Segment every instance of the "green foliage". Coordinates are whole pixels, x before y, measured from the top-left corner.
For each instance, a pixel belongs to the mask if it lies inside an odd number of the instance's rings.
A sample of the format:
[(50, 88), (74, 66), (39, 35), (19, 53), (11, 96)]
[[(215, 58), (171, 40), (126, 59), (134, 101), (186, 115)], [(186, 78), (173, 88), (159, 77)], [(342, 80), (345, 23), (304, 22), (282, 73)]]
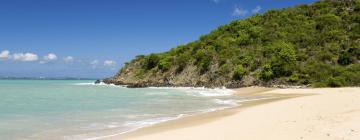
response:
[(156, 67), (158, 64), (160, 60), (160, 57), (159, 56), (155, 54), (152, 54), (146, 57), (145, 58), (145, 62), (144, 67), (146, 70), (150, 70)]
[(206, 49), (202, 49), (198, 50), (196, 54), (195, 55), (195, 63), (199, 69), (201, 74), (202, 74), (208, 71), (211, 63), (212, 61), (211, 57), (212, 55), (212, 51), (210, 47)]
[(241, 80), (246, 73), (246, 69), (241, 65), (239, 65), (235, 67), (234, 74), (233, 76), (234, 80)]
[(317, 23), (316, 28), (320, 30), (326, 30), (324, 29), (329, 30), (335, 28), (337, 28), (340, 24), (341, 26), (341, 19), (340, 17), (333, 14), (324, 14), (319, 16), (315, 19)]
[(295, 68), (296, 58), (296, 54), (294, 48), (291, 44), (281, 41), (277, 41), (273, 43), (266, 47), (266, 53), (268, 53), (264, 55), (267, 55), (271, 57), (271, 68), (275, 77), (288, 76), (292, 75), (292, 72)]
[(346, 86), (359, 86), (360, 80), (360, 65), (359, 63), (357, 64), (352, 64), (346, 67), (346, 70), (341, 74), (342, 75), (340, 76), (345, 78)]
[(136, 78), (142, 79), (143, 77), (144, 79), (145, 71), (144, 69), (139, 69), (135, 71), (135, 74)]
[(268, 81), (268, 80), (272, 79), (274, 75), (272, 69), (271, 70), (271, 65), (267, 64), (265, 64), (262, 69), (260, 77), (264, 80)]
[(227, 83), (236, 80), (242, 80), (244, 76), (253, 76), (257, 83), (265, 83), (269, 82), (294, 84), (309, 84), (313, 86), (320, 87), (330, 86), (334, 87), (341, 86), (359, 86), (360, 84), (360, 16), (360, 0), (323, 0), (310, 5), (302, 5), (290, 8), (275, 10), (271, 10), (261, 15), (258, 14), (243, 20), (235, 20), (228, 24), (223, 25), (206, 35), (202, 35), (198, 40), (174, 48), (167, 52), (156, 54), (138, 56), (123, 68), (119, 73), (125, 73), (127, 67), (134, 67), (142, 70), (137, 70), (137, 77), (149, 77), (150, 73), (155, 74), (181, 74), (187, 67), (191, 71), (196, 68), (195, 73), (191, 78), (199, 81), (201, 76), (212, 77), (209, 82), (219, 79), (222, 79), (221, 83)]
[(335, 77), (330, 77), (327, 81), (327, 85), (325, 86), (334, 87), (339, 87), (344, 86), (345, 81), (344, 78), (340, 77), (337, 77), (333, 78)]
[(182, 71), (186, 66), (189, 60), (190, 56), (186, 54), (180, 54), (176, 57), (175, 58), (175, 64), (177, 67), (177, 71), (178, 73)]
[(299, 76), (299, 75), (295, 73), (296, 74), (294, 74), (290, 76), (288, 81), (293, 83), (297, 83), (298, 82), (300, 77)]
[(338, 59), (338, 63), (342, 65), (348, 65), (352, 63), (352, 61), (351, 54), (347, 53), (348, 52), (344, 52), (342, 53), (341, 53)]
[(231, 69), (229, 65), (230, 64), (225, 64), (221, 66), (219, 70), (219, 73), (222, 75), (229, 75), (227, 74), (231, 73)]
[(166, 71), (170, 69), (172, 64), (172, 58), (171, 57), (167, 57), (165, 58), (160, 60), (158, 66), (159, 69), (163, 71)]

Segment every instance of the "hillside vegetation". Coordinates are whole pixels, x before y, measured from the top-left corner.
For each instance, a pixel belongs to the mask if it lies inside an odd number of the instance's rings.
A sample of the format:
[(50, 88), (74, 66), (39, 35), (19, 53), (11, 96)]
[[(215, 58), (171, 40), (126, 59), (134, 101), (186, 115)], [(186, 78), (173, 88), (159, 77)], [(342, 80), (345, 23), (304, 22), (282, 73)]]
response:
[(234, 21), (227, 25), (223, 25), (206, 35), (202, 36), (196, 41), (174, 48), (167, 52), (138, 56), (132, 61), (127, 63), (113, 78), (104, 80), (109, 83), (132, 85), (136, 87), (151, 86), (195, 86), (218, 87), (225, 86), (231, 88), (256, 85), (266, 86), (281, 85), (305, 85), (315, 87), (360, 86), (360, 0), (325, 0), (309, 5), (301, 5), (290, 8), (268, 11), (261, 15), (255, 15), (246, 19)]

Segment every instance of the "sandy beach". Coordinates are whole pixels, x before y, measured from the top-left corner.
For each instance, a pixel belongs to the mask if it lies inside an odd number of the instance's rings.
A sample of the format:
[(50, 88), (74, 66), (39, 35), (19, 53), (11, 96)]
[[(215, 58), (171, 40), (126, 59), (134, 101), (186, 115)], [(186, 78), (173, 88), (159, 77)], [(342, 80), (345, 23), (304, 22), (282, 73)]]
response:
[(273, 95), (278, 98), (255, 101), (241, 103), (242, 105), (238, 107), (184, 118), (141, 129), (132, 133), (115, 137), (107, 138), (110, 140), (118, 140), (122, 139), (131, 140), (222, 140), (300, 140), (360, 140), (360, 88), (333, 88), (311, 89), (278, 89), (256, 88), (246, 88), (244, 89), (237, 89), (237, 94), (245, 95), (256, 94), (266, 94)]

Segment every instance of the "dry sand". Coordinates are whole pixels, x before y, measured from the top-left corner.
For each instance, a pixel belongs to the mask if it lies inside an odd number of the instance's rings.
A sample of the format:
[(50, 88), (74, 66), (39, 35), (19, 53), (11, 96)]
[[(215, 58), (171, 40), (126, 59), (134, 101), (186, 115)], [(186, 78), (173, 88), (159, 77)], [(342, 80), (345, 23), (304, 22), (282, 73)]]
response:
[[(109, 138), (111, 140), (117, 140), (121, 139), (132, 140), (360, 140), (360, 88), (334, 88), (312, 89), (276, 89), (272, 90), (261, 88), (248, 89), (238, 89), (239, 94), (243, 95), (258, 94), (264, 94), (275, 95), (280, 98), (245, 103), (239, 107), (185, 118), (160, 124), (131, 133), (122, 136)], [(308, 96), (297, 96), (299, 95), (310, 95)]]

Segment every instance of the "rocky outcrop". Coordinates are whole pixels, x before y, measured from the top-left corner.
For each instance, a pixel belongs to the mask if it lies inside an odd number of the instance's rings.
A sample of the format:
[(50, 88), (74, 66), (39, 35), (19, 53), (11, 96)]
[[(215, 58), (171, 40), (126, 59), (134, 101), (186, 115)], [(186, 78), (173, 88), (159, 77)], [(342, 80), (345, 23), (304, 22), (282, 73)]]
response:
[(141, 68), (134, 63), (126, 66), (115, 76), (111, 78), (105, 79), (104, 78), (103, 82), (109, 84), (121, 85), (125, 85), (130, 88), (158, 87), (201, 87), (214, 88), (221, 87), (234, 88), (251, 86), (258, 85), (257, 81), (253, 77), (249, 76), (244, 77), (242, 81), (238, 81), (230, 80), (233, 78), (227, 76), (215, 74), (214, 73), (219, 70), (215, 66), (206, 73), (200, 74), (195, 66), (189, 66), (185, 68), (182, 72), (178, 73), (175, 67), (172, 69), (164, 73), (163, 72), (153, 73), (148, 72), (141, 76), (137, 73)]

